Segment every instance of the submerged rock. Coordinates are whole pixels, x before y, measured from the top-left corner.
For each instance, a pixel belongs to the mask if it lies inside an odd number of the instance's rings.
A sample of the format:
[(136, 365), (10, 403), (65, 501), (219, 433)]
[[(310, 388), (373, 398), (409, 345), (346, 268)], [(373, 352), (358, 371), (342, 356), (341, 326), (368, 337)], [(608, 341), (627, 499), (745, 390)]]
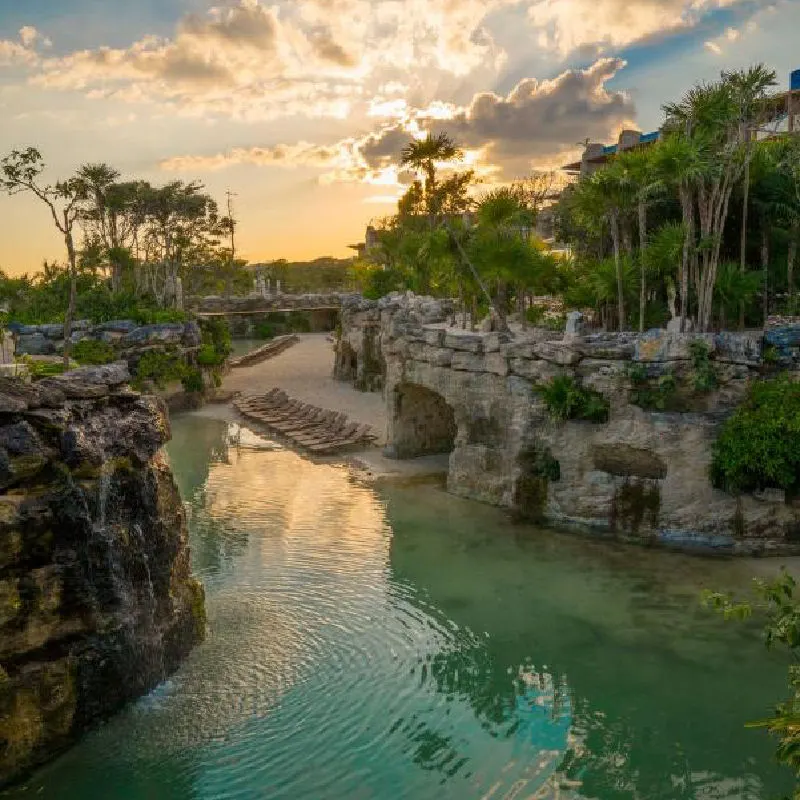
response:
[(166, 678), (203, 635), (205, 623), (203, 588), (191, 575), (184, 508), (161, 448), (170, 436), (164, 405), (155, 398), (132, 393), (122, 384), (128, 375), (124, 364), (80, 369), (30, 386), (11, 380), (0, 381), (0, 785), (11, 782), (58, 753), (84, 732)]

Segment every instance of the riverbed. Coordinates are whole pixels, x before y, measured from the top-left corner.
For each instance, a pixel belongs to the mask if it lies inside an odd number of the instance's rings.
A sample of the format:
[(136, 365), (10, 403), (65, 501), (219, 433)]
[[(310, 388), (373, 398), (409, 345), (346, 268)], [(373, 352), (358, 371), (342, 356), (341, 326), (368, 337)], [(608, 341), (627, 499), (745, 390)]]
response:
[(170, 457), (189, 516), (194, 569), (206, 586), (209, 634), (173, 678), (120, 714), (6, 797), (154, 800), (417, 798), (472, 800), (547, 798), (755, 800), (790, 791), (788, 776), (771, 762), (774, 744), (764, 732), (745, 729), (745, 722), (763, 717), (786, 690), (786, 661), (765, 651), (756, 624), (725, 623), (699, 606), (702, 588), (746, 590), (753, 575), (775, 572), (779, 562), (707, 559), (592, 540), (510, 522), (502, 511), (448, 496), (438, 485), (368, 484), (343, 465), (313, 462), (229, 421), (190, 414), (174, 417)]

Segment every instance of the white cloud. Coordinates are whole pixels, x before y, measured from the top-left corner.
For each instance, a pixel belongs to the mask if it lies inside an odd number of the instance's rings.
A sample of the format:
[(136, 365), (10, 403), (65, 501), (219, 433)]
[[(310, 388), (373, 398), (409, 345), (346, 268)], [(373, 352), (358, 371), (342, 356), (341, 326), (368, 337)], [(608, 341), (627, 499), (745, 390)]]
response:
[[(528, 13), (529, 19), (538, 32), (537, 42), (542, 47), (564, 56), (582, 48), (595, 48), (601, 52), (620, 48), (651, 37), (692, 27), (714, 10), (727, 6), (746, 5), (747, 0), (639, 0), (635, 2), (624, 0), (532, 0)], [(762, 5), (768, 0), (754, 0)]]
[(480, 92), (463, 108), (439, 103), (425, 109), (404, 108), (404, 116), (362, 136), (343, 139), (332, 145), (299, 144), (241, 148), (207, 156), (178, 156), (163, 161), (160, 166), (165, 170), (194, 172), (219, 169), (240, 164), (292, 167), (302, 166), (320, 169), (320, 183), (355, 182), (386, 186), (400, 186), (406, 181), (399, 165), (399, 153), (412, 137), (424, 135), (426, 131), (448, 131), (465, 150), (464, 167), (474, 168), (480, 175), (493, 177), (512, 176), (527, 172), (535, 165), (556, 163), (565, 154), (575, 149), (575, 143), (587, 136), (596, 141), (611, 138), (634, 117), (635, 110), (631, 100), (623, 92), (607, 90), (606, 84), (625, 65), (620, 59), (601, 59), (586, 70), (568, 70), (551, 80), (524, 79), (505, 96)]

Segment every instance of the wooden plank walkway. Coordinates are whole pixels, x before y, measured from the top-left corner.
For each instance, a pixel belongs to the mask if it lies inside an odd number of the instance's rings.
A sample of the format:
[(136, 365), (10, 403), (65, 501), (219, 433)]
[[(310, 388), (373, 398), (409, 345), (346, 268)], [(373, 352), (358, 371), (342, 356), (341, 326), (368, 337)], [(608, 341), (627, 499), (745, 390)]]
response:
[(282, 390), (275, 388), (263, 395), (236, 398), (233, 404), (237, 411), (247, 418), (265, 426), (274, 433), (289, 440), (293, 444), (313, 454), (328, 455), (347, 450), (366, 447), (378, 438), (370, 426), (349, 420), (346, 414), (329, 410), (291, 398)]

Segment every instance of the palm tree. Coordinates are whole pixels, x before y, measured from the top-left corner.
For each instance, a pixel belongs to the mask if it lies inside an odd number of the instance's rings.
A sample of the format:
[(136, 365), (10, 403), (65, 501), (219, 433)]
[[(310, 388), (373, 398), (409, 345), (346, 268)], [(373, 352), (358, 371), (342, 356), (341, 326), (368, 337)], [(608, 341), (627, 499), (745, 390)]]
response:
[[(664, 105), (667, 132), (689, 143), (699, 155), (700, 174), (695, 174), (689, 181), (689, 199), (693, 208), (697, 208), (699, 235), (698, 251), (700, 267), (697, 278), (698, 324), (701, 330), (707, 330), (711, 322), (713, 296), (720, 260), (723, 235), (728, 216), (730, 199), (734, 188), (743, 176), (752, 158), (748, 121), (775, 78), (774, 74), (760, 65), (749, 70), (721, 74), (719, 81), (699, 84), (691, 88), (679, 102)], [(694, 240), (694, 224), (686, 232)]]
[(424, 195), (428, 212), (433, 223), (433, 216), (436, 212), (437, 183), (436, 174), (437, 164), (461, 159), (464, 154), (447, 133), (428, 133), (424, 139), (411, 141), (401, 150), (400, 166), (407, 166), (425, 174)]
[(593, 174), (589, 179), (590, 193), (607, 220), (610, 228), (617, 279), (617, 308), (620, 332), (626, 324), (623, 271), (621, 248), (621, 219), (632, 209), (634, 202), (634, 190), (631, 178), (622, 163), (615, 161), (609, 166)]
[(679, 280), (679, 289), (681, 325), (682, 331), (689, 316), (688, 300), (689, 296), (690, 261), (695, 256), (695, 218), (693, 188), (696, 182), (702, 178), (705, 169), (704, 154), (701, 148), (693, 140), (681, 133), (676, 132), (667, 136), (654, 151), (654, 164), (661, 181), (677, 190), (682, 212), (683, 224), (683, 242)]
[(721, 76), (730, 88), (738, 113), (739, 136), (745, 147), (744, 162), (742, 220), (740, 247), (740, 268), (743, 273), (746, 268), (747, 234), (748, 210), (750, 183), (750, 167), (753, 154), (754, 135), (759, 125), (759, 115), (763, 108), (766, 91), (777, 83), (775, 71), (769, 69), (763, 64), (757, 64), (747, 69), (733, 72), (722, 72)]
[(639, 238), (640, 283), (639, 304), (639, 331), (644, 332), (646, 300), (646, 267), (644, 255), (647, 247), (648, 236), (647, 223), (647, 210), (654, 197), (661, 189), (663, 185), (654, 171), (652, 151), (638, 148), (621, 153), (616, 160), (619, 169), (624, 173), (629, 184), (636, 204)]

